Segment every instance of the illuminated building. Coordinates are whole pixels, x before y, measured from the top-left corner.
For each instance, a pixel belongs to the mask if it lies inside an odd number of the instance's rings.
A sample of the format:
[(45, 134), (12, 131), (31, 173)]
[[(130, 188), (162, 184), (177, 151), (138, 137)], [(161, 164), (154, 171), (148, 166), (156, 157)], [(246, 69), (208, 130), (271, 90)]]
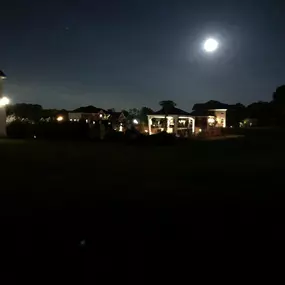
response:
[(149, 134), (155, 134), (164, 131), (168, 133), (172, 133), (178, 136), (187, 136), (193, 134), (195, 130), (195, 120), (193, 116), (189, 113), (175, 107), (173, 107), (166, 112), (164, 108), (148, 116), (148, 120)]

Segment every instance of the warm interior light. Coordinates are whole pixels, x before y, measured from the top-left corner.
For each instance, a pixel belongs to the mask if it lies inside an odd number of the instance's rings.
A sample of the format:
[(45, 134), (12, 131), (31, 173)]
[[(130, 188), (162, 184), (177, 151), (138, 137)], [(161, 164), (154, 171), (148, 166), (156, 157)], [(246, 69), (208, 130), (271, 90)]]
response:
[(208, 117), (208, 123), (210, 124), (214, 124), (215, 123), (215, 119), (210, 117), (209, 119)]
[(58, 116), (57, 119), (58, 123), (59, 122), (63, 121), (63, 117), (62, 116)]

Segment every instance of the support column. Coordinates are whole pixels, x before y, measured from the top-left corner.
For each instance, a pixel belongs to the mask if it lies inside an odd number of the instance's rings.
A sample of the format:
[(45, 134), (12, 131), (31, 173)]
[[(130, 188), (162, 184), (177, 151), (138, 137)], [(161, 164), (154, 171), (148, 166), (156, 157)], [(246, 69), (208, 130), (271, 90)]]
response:
[(148, 116), (148, 123), (149, 135), (153, 134), (151, 132), (152, 121), (152, 117)]
[(177, 116), (173, 116), (174, 124), (174, 134), (177, 135), (178, 131), (178, 116), (176, 115)]
[(193, 118), (188, 119), (192, 121), (192, 134), (196, 133), (195, 132), (195, 119)]

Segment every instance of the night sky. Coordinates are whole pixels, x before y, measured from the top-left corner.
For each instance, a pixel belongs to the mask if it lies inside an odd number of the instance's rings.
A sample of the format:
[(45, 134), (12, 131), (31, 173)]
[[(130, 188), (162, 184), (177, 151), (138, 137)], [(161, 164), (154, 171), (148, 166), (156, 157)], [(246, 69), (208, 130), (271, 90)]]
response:
[[(0, 68), (8, 75), (5, 85), (5, 95), (9, 96), (15, 103), (24, 102), (41, 104), (45, 107), (65, 108), (70, 109), (86, 105), (117, 109), (146, 106), (158, 109), (158, 102), (162, 100), (174, 100), (181, 109), (191, 110), (193, 104), (213, 99), (228, 103), (240, 102), (246, 104), (260, 100), (270, 101), (276, 87), (285, 83), (285, 1), (273, 0), (226, 0), (222, 1), (204, 0), (195, 1), (185, 0), (52, 0), (10, 0), (1, 2), (0, 14), (1, 18), (0, 32), (1, 36), (0, 55)], [(220, 40), (220, 48), (216, 53), (210, 54), (203, 52), (201, 44), (209, 35)]]

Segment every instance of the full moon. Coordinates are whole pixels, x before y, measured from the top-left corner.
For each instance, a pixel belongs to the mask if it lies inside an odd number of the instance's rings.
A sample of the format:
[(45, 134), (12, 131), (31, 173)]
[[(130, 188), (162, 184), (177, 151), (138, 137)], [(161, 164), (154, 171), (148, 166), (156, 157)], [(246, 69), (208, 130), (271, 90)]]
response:
[(217, 50), (219, 46), (219, 45), (218, 41), (212, 38), (207, 39), (204, 43), (204, 50), (209, 53), (211, 53)]

